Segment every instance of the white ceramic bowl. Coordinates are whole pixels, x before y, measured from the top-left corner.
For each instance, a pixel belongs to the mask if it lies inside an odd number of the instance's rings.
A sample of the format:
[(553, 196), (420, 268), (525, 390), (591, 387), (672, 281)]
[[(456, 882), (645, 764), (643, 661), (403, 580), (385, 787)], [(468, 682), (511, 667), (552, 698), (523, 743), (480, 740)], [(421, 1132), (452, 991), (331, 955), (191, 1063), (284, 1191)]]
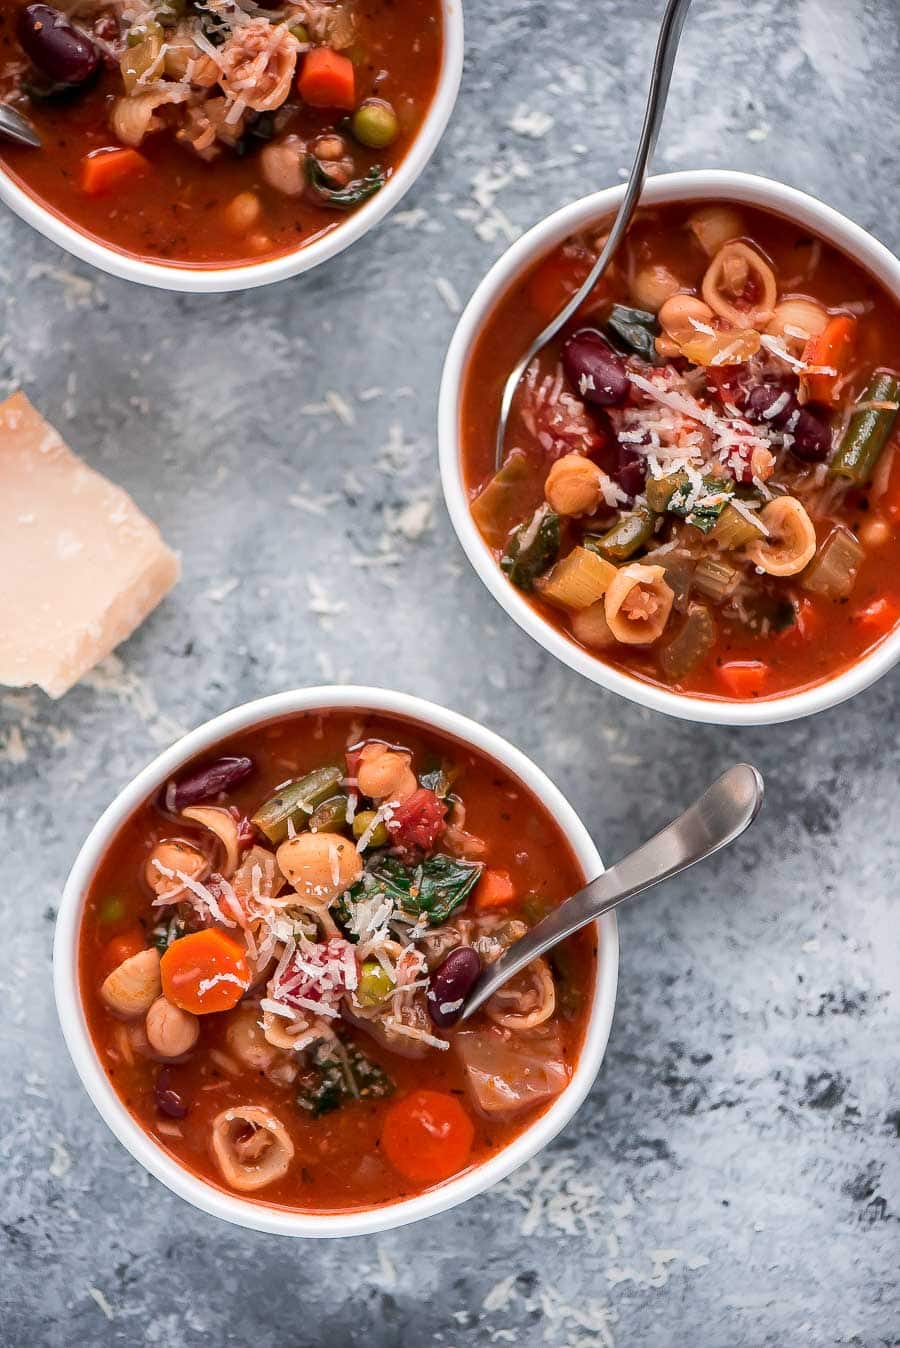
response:
[(183, 1168), (145, 1133), (118, 1098), (93, 1048), (80, 997), (77, 964), (78, 936), (85, 896), (97, 866), (115, 835), (132, 813), (188, 760), (234, 734), (277, 717), (310, 710), (360, 708), (399, 716), (453, 736), (499, 762), (533, 792), (559, 824), (587, 877), (601, 873), (602, 863), (590, 835), (562, 794), (525, 755), (494, 733), (457, 713), (405, 694), (369, 687), (318, 687), (282, 693), (239, 706), (196, 728), (156, 758), (125, 787), (101, 816), (82, 847), (66, 883), (57, 920), (54, 944), (54, 982), (57, 1007), (66, 1043), (85, 1088), (110, 1129), (138, 1161), (170, 1189), (206, 1212), (246, 1227), (282, 1235), (316, 1237), (359, 1235), (391, 1229), (443, 1211), (489, 1188), (544, 1147), (573, 1116), (591, 1088), (604, 1056), (615, 1004), (618, 969), (618, 941), (615, 914), (606, 914), (599, 923), (598, 975), (584, 1045), (571, 1083), (551, 1107), (502, 1151), (483, 1164), (418, 1197), (371, 1210), (335, 1215), (291, 1212), (247, 1201), (213, 1186)]
[[(446, 356), (439, 399), (439, 454), (442, 483), (448, 509), (461, 544), (480, 578), (508, 614), (551, 654), (596, 683), (648, 708), (693, 721), (742, 726), (783, 722), (806, 716), (843, 702), (872, 683), (900, 661), (900, 629), (891, 634), (874, 651), (845, 672), (806, 691), (768, 700), (714, 701), (661, 689), (613, 668), (583, 650), (544, 620), (502, 573), (472, 519), (461, 468), (459, 425), (461, 395), (470, 353), (484, 323), (500, 299), (528, 267), (573, 233), (613, 213), (622, 199), (624, 184), (586, 196), (546, 217), (515, 242), (487, 273), (461, 316)], [(783, 183), (748, 174), (717, 170), (701, 170), (651, 177), (641, 198), (645, 205), (720, 198), (768, 209), (806, 226), (852, 256), (900, 300), (900, 261), (868, 233), (822, 202)]]
[(0, 167), (0, 199), (31, 226), (74, 256), (114, 276), (163, 289), (193, 293), (222, 293), (257, 287), (302, 274), (339, 253), (370, 230), (395, 207), (426, 167), (440, 140), (455, 105), (462, 72), (464, 49), (462, 0), (441, 0), (444, 26), (443, 58), (435, 95), (414, 142), (386, 185), (335, 229), (304, 246), (275, 258), (245, 265), (216, 268), (197, 268), (146, 261), (107, 245), (80, 230), (43, 205), (22, 188)]

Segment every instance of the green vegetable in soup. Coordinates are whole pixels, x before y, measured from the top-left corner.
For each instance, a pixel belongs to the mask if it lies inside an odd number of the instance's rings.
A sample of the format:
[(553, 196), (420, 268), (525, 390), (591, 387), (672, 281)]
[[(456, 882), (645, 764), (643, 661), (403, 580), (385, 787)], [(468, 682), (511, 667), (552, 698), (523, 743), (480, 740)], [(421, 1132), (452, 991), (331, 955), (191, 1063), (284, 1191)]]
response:
[(375, 957), (364, 960), (360, 971), (359, 982), (355, 996), (360, 1005), (364, 1007), (372, 1007), (380, 1005), (390, 997), (394, 989), (395, 985), (389, 974)]
[(108, 896), (103, 900), (98, 912), (99, 921), (104, 924), (113, 924), (119, 922), (124, 916), (126, 911), (124, 902), (119, 896)]
[(532, 469), (523, 450), (513, 449), (504, 462), (471, 505), (471, 514), (482, 535), (491, 546), (499, 547), (503, 545), (515, 520), (520, 518), (535, 501), (535, 490)]
[(731, 504), (727, 504), (719, 516), (713, 528), (708, 534), (724, 551), (735, 551), (763, 537), (762, 528)]
[(340, 832), (347, 827), (347, 796), (343, 794), (337, 794), (330, 797), (317, 806), (309, 820), (309, 830), (316, 832)]
[(706, 556), (699, 561), (693, 573), (692, 584), (700, 593), (720, 604), (733, 593), (740, 579), (740, 571), (725, 559), (714, 556)]
[[(667, 511), (683, 518), (706, 534), (713, 529), (722, 513), (729, 504), (728, 498), (734, 494), (734, 483), (729, 479), (707, 476), (702, 477), (703, 493), (698, 504), (693, 502), (697, 494), (686, 472), (680, 471), (661, 478), (652, 478), (647, 482), (646, 491), (648, 506), (655, 511)], [(704, 497), (719, 498), (708, 502)]]
[(289, 29), (290, 33), (303, 45), (310, 43), (310, 35), (306, 26), (301, 23), (293, 24)]
[(387, 1098), (395, 1089), (393, 1082), (386, 1072), (353, 1045), (345, 1045), (339, 1042), (321, 1044), (314, 1052), (311, 1064), (298, 1078), (296, 1103), (316, 1119), (355, 1099)]
[(900, 377), (888, 371), (878, 371), (872, 378), (861, 399), (862, 404), (879, 403), (889, 404), (883, 407), (867, 407), (853, 414), (829, 468), (829, 475), (845, 479), (857, 486), (863, 486), (869, 482), (897, 419), (900, 396)]
[(388, 148), (396, 139), (400, 131), (399, 121), (393, 108), (387, 101), (377, 98), (370, 98), (363, 101), (353, 113), (350, 124), (353, 135), (360, 143), (369, 148), (377, 149)]
[(633, 511), (622, 515), (610, 529), (602, 535), (587, 535), (583, 541), (583, 546), (594, 552), (608, 562), (617, 563), (626, 561), (649, 542), (653, 535), (656, 516), (652, 511), (639, 506)]
[(603, 325), (604, 331), (609, 340), (622, 351), (636, 353), (649, 362), (654, 362), (656, 358), (655, 338), (661, 330), (655, 315), (650, 312), (614, 303)]
[(800, 577), (800, 585), (806, 590), (832, 600), (845, 598), (853, 589), (864, 554), (864, 550), (855, 535), (843, 525), (837, 525), (824, 541)]
[(442, 925), (466, 899), (482, 874), (482, 863), (454, 858), (439, 852), (414, 867), (405, 866), (395, 858), (382, 855), (368, 863), (365, 875), (350, 891), (343, 902), (339, 901), (332, 910), (340, 922), (347, 923), (352, 904), (379, 891), (392, 898), (406, 917), (414, 918), (424, 914), (432, 927)]
[(538, 508), (527, 523), (519, 525), (510, 535), (500, 563), (502, 570), (517, 587), (526, 591), (531, 591), (536, 579), (548, 569), (556, 559), (560, 545), (560, 517), (545, 504)]
[(308, 184), (321, 200), (323, 205), (336, 209), (351, 209), (373, 196), (386, 182), (386, 173), (380, 165), (373, 166), (364, 177), (352, 181), (344, 187), (336, 188), (318, 160), (312, 154), (308, 154), (306, 159), (307, 177)]
[(661, 669), (669, 677), (676, 680), (681, 678), (700, 663), (710, 652), (716, 640), (716, 625), (708, 606), (692, 602), (679, 630), (658, 649), (658, 658)]
[(252, 817), (251, 821), (274, 845), (282, 842), (288, 835), (289, 820), (297, 832), (305, 827), (310, 817), (318, 806), (333, 796), (343, 777), (343, 768), (338, 765), (330, 765), (314, 770), (301, 778), (281, 788), (261, 806)]
[[(361, 839), (377, 818), (377, 811), (368, 810), (359, 812), (354, 816), (352, 830), (355, 838)], [(372, 831), (365, 847), (373, 849), (383, 847), (389, 842), (389, 834), (384, 820), (379, 820)]]
[(162, 955), (172, 943), (186, 934), (187, 928), (184, 919), (176, 914), (171, 917), (167, 922), (160, 923), (151, 930), (150, 937), (151, 943)]

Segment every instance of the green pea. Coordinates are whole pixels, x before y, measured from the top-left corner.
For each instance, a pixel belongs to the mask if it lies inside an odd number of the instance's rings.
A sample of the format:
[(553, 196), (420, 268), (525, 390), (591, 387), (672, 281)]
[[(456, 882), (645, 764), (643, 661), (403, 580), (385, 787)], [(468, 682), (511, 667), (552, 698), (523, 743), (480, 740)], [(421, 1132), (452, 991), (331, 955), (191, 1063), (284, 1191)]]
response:
[(310, 40), (309, 32), (306, 26), (301, 23), (297, 23), (289, 28), (289, 32), (302, 44), (308, 44)]
[[(352, 828), (354, 837), (360, 839), (376, 818), (376, 812), (370, 810), (357, 813), (354, 817)], [(371, 834), (367, 843), (367, 848), (372, 847), (376, 848), (386, 845), (389, 839), (388, 830), (383, 820), (379, 820)]]
[(376, 959), (370, 958), (363, 961), (356, 996), (360, 1005), (367, 1007), (377, 1006), (387, 999), (395, 986), (390, 976)]
[(383, 99), (371, 98), (362, 102), (353, 114), (351, 121), (352, 132), (358, 141), (369, 148), (380, 149), (390, 146), (396, 139), (400, 130), (397, 116), (391, 105)]
[(98, 915), (101, 922), (107, 924), (112, 924), (121, 920), (125, 914), (125, 905), (122, 899), (117, 896), (108, 896), (101, 904)]

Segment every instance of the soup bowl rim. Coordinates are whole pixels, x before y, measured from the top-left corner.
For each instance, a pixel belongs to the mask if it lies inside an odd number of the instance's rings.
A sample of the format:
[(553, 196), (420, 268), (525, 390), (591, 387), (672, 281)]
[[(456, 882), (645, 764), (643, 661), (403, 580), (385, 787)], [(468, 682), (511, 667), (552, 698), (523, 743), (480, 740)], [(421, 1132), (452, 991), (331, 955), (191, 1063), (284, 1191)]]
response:
[(495, 732), (448, 708), (402, 692), (362, 686), (317, 686), (278, 693), (236, 706), (193, 729), (157, 756), (118, 792), (84, 841), (65, 884), (57, 918), (53, 953), (54, 987), (57, 1010), (67, 1048), (84, 1087), (106, 1124), (134, 1158), (164, 1185), (202, 1211), (249, 1229), (296, 1237), (333, 1237), (370, 1234), (399, 1227), (448, 1209), (485, 1191), (536, 1155), (571, 1120), (591, 1088), (604, 1057), (614, 1011), (618, 972), (618, 936), (614, 913), (600, 919), (597, 970), (589, 1021), (572, 1081), (550, 1107), (496, 1155), (436, 1187), (410, 1199), (352, 1212), (300, 1212), (248, 1200), (224, 1190), (188, 1170), (154, 1141), (129, 1112), (113, 1088), (93, 1044), (82, 1001), (78, 965), (79, 930), (89, 885), (110, 843), (137, 808), (186, 763), (230, 737), (281, 717), (304, 712), (360, 710), (402, 718), (457, 739), (496, 761), (527, 787), (556, 821), (587, 877), (603, 870), (599, 853), (584, 824), (561, 792), (529, 757)]
[[(540, 220), (504, 252), (479, 283), (459, 319), (445, 358), (439, 395), (438, 434), (440, 472), (445, 501), (458, 539), (477, 575), (508, 615), (549, 653), (596, 684), (649, 709), (691, 721), (736, 726), (774, 724), (812, 715), (850, 699), (880, 678), (900, 660), (900, 628), (889, 634), (875, 648), (842, 672), (801, 691), (759, 700), (715, 700), (658, 687), (603, 662), (557, 630), (505, 577), (472, 518), (462, 467), (460, 424), (461, 399), (473, 346), (497, 304), (529, 266), (572, 234), (614, 211), (625, 192), (622, 183), (572, 201)], [(650, 206), (716, 199), (768, 209), (823, 236), (861, 265), (900, 301), (900, 260), (864, 229), (816, 198), (780, 181), (733, 170), (703, 169), (656, 175), (647, 180), (641, 203)]]
[(441, 63), (433, 98), (411, 145), (384, 187), (360, 207), (314, 240), (277, 256), (256, 262), (204, 267), (162, 263), (120, 249), (83, 230), (33, 195), (0, 164), (0, 200), (29, 225), (73, 256), (107, 274), (158, 289), (187, 293), (229, 293), (266, 285), (306, 273), (340, 253), (365, 235), (396, 207), (428, 165), (439, 144), (454, 109), (462, 76), (464, 49), (463, 0), (440, 0), (443, 22), (443, 41)]

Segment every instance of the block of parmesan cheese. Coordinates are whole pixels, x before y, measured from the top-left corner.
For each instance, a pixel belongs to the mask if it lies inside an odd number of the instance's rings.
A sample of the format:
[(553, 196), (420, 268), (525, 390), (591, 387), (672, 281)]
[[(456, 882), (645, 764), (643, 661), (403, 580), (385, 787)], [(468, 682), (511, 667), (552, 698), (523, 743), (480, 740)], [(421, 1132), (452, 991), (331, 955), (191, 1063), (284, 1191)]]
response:
[(0, 683), (18, 687), (37, 683), (54, 699), (65, 693), (81, 676), (131, 634), (180, 577), (178, 557), (164, 544), (158, 531), (126, 493), (81, 461), (19, 391), (0, 405)]

